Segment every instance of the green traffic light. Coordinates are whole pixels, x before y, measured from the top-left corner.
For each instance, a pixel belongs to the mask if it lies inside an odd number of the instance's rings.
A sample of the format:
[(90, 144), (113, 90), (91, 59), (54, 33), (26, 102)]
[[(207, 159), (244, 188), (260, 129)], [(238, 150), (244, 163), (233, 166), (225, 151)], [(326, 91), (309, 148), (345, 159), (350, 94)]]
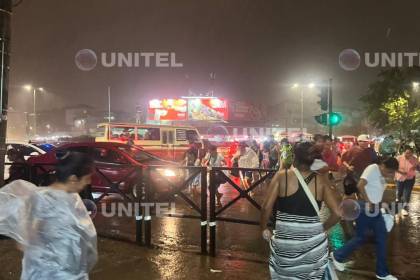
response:
[(322, 113), (324, 114), (318, 115), (314, 117), (317, 122), (322, 125), (325, 125), (326, 126), (328, 122), (328, 114), (326, 113)]
[(331, 125), (332, 126), (336, 126), (340, 124), (343, 120), (343, 118), (341, 114), (336, 112), (332, 112), (331, 114), (325, 113), (315, 116), (314, 117), (317, 123), (318, 123), (325, 126)]
[(331, 113), (329, 117), (329, 121), (330, 125), (334, 126), (338, 125), (342, 122), (342, 118), (341, 114), (334, 112), (332, 113)]
[(333, 124), (337, 124), (339, 121), (339, 117), (336, 115), (332, 115), (330, 118), (330, 123)]

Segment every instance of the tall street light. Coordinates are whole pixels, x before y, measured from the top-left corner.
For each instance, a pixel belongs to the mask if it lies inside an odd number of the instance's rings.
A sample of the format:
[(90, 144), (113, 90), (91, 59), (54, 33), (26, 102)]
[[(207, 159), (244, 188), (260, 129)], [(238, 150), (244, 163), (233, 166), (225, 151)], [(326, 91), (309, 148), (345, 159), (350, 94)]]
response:
[(305, 86), (303, 86), (297, 83), (296, 83), (292, 85), (292, 89), (300, 89), (301, 105), (301, 124), (300, 128), (301, 134), (301, 138), (303, 138), (304, 118), (304, 89), (305, 87), (311, 89), (315, 87), (315, 85), (314, 83), (310, 83)]
[(418, 102), (420, 98), (419, 92), (420, 82), (416, 81), (413, 81), (412, 84), (412, 89), (413, 93), (411, 98), (412, 98), (413, 101), (417, 101)]
[(36, 103), (36, 99), (37, 93), (41, 93), (45, 90), (41, 87), (36, 88), (31, 85), (25, 85), (24, 88), (25, 89), (29, 92), (32, 92), (33, 94), (33, 113), (34, 117), (33, 130), (33, 135), (36, 136), (37, 132), (37, 122)]
[(412, 87), (414, 92), (418, 92), (420, 84), (419, 82), (412, 82)]

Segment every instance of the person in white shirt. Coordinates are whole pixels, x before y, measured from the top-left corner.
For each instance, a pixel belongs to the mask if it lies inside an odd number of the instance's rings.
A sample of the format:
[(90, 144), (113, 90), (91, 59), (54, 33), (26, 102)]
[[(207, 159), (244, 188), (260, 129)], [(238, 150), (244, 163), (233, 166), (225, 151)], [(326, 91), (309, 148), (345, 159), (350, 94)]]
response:
[(375, 238), (377, 262), (376, 263), (376, 275), (377, 279), (392, 280), (398, 279), (390, 274), (386, 262), (386, 246), (387, 232), (384, 219), (379, 208), (386, 186), (386, 179), (391, 180), (394, 178), (395, 174), (399, 167), (398, 161), (394, 158), (387, 158), (379, 164), (372, 164), (367, 167), (362, 174), (358, 186), (361, 200), (359, 202), (361, 209), (360, 214), (356, 220), (356, 235), (341, 248), (331, 254), (335, 267), (340, 271), (346, 270), (344, 263), (353, 252), (365, 243), (368, 231), (373, 231)]
[[(248, 145), (244, 142), (239, 143), (239, 148), (237, 153), (234, 157), (234, 158), (238, 158), (238, 167), (241, 168), (259, 168), (259, 160), (258, 156), (255, 152), (255, 151), (248, 147)], [(248, 189), (250, 186), (252, 178), (252, 171), (240, 171), (240, 175), (242, 183), (245, 189)]]

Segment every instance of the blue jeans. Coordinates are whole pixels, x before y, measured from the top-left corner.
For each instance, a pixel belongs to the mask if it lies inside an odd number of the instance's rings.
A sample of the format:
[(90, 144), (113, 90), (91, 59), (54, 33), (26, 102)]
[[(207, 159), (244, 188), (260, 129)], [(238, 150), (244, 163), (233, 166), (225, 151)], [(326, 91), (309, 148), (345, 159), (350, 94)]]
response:
[(376, 261), (376, 274), (381, 277), (389, 275), (389, 271), (386, 262), (386, 250), (387, 232), (384, 220), (380, 211), (374, 215), (372, 213), (366, 214), (365, 207), (365, 202), (360, 203), (361, 209), (361, 213), (356, 221), (356, 235), (341, 248), (335, 251), (334, 254), (335, 259), (339, 262), (345, 262), (352, 253), (366, 242), (368, 233), (373, 230), (375, 239), (377, 260)]
[(403, 181), (396, 181), (397, 191), (397, 195), (398, 201), (403, 203), (404, 207), (404, 209), (408, 210), (408, 204), (410, 201), (411, 195), (415, 182), (415, 178), (411, 179)]

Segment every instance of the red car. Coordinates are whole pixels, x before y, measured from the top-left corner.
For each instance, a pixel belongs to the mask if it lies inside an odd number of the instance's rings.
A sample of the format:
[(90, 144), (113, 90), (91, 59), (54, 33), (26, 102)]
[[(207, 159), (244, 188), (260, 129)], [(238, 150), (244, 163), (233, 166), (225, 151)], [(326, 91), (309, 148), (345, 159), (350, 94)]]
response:
[[(53, 165), (57, 162), (56, 153), (66, 151), (75, 151), (89, 154), (95, 162), (95, 171), (92, 177), (92, 184), (91, 188), (92, 192), (111, 193), (115, 193), (119, 190), (129, 197), (137, 197), (141, 180), (141, 169), (153, 165), (158, 165), (163, 167), (150, 169), (152, 199), (156, 199), (161, 195), (170, 192), (172, 188), (168, 181), (178, 185), (184, 180), (184, 170), (176, 168), (177, 164), (172, 162), (161, 159), (137, 147), (124, 144), (108, 142), (94, 142), (92, 143), (77, 143), (65, 144), (54, 149), (43, 155), (32, 157), (28, 159), (28, 164), (41, 166), (37, 172), (40, 178), (45, 171), (53, 171)], [(41, 184), (51, 183), (49, 182), (37, 182)], [(115, 188), (110, 188), (112, 184)]]

